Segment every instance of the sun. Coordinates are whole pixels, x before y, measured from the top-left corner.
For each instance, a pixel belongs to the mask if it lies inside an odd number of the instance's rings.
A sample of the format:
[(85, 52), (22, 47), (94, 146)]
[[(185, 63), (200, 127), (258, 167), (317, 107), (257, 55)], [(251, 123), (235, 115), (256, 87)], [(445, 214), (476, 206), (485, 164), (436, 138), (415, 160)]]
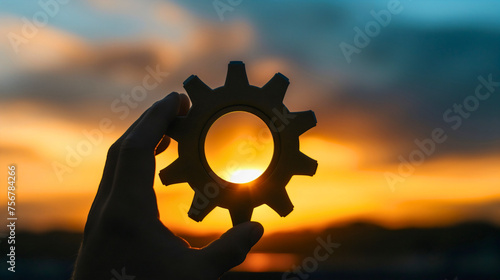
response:
[(263, 171), (258, 169), (239, 169), (232, 173), (230, 177), (230, 181), (234, 183), (247, 183), (256, 179), (263, 173)]

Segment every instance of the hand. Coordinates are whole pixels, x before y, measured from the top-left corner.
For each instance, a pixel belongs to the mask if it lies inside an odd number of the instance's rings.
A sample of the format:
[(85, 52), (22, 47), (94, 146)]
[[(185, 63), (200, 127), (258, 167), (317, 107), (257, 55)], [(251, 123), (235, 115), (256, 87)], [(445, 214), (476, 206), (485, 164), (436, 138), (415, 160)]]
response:
[(174, 234), (160, 222), (156, 197), (153, 187), (155, 172), (155, 154), (162, 151), (168, 146), (170, 139), (163, 133), (176, 116), (186, 114), (189, 107), (188, 96), (172, 93), (151, 106), (109, 149), (103, 175), (97, 194), (90, 210), (84, 232), (83, 241), (77, 258), (73, 280), (121, 279), (136, 280), (155, 279), (216, 279), (225, 272), (242, 262), (251, 248), (263, 235), (263, 227), (257, 222), (247, 222), (231, 228), (218, 239), (202, 249), (191, 248), (187, 242)]

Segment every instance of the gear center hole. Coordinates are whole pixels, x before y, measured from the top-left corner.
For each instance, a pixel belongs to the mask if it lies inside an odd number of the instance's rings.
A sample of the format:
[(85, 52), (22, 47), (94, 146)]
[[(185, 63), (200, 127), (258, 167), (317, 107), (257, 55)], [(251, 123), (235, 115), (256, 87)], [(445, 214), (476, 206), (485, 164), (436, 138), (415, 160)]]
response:
[(226, 181), (234, 183), (247, 183), (256, 179), (263, 174), (271, 162), (274, 151), (274, 144), (273, 137), (268, 127), (261, 118), (251, 113), (240, 111), (233, 111), (218, 118), (212, 125), (208, 131), (205, 141), (205, 156), (208, 163), (213, 172)]

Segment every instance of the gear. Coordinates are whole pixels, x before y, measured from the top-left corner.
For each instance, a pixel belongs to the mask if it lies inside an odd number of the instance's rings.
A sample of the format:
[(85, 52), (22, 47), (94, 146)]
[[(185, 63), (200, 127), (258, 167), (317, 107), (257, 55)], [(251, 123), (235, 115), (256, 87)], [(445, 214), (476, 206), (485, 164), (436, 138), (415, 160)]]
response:
[[(234, 225), (250, 220), (255, 207), (266, 203), (282, 217), (286, 216), (294, 209), (285, 188), (293, 175), (314, 175), (317, 168), (317, 162), (299, 151), (299, 136), (316, 125), (316, 118), (313, 111), (293, 112), (292, 114), (282, 102), (289, 83), (288, 78), (278, 72), (263, 88), (249, 85), (243, 61), (231, 61), (228, 66), (228, 70), (224, 86), (212, 90), (195, 75), (190, 76), (183, 84), (192, 102), (192, 106), (187, 115), (177, 117), (169, 127), (166, 134), (178, 142), (178, 158), (160, 172), (159, 176), (164, 185), (187, 182), (195, 192), (192, 204), (188, 214), (195, 221), (200, 221), (217, 206), (228, 209)], [(234, 111), (244, 111), (256, 115), (266, 123), (271, 132), (274, 143), (274, 152), (270, 164), (261, 176), (251, 182), (240, 184), (226, 181), (215, 174), (210, 167), (205, 156), (204, 145), (207, 133), (213, 123), (220, 117)]]

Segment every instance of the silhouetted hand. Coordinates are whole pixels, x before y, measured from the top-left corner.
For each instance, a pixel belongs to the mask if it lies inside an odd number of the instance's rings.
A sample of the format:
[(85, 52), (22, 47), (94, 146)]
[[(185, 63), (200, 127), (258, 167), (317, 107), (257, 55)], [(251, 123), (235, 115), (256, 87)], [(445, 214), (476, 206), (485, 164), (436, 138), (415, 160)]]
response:
[(170, 139), (164, 135), (167, 127), (177, 115), (186, 114), (189, 107), (188, 96), (171, 93), (148, 109), (109, 149), (103, 175), (96, 197), (90, 210), (85, 228), (83, 242), (78, 256), (74, 273), (74, 280), (114, 279), (118, 280), (175, 279), (216, 279), (225, 272), (242, 262), (251, 248), (262, 236), (263, 228), (259, 223), (249, 222), (238, 225), (229, 230), (218, 239), (202, 249), (191, 248), (187, 242), (173, 234), (159, 219), (156, 196), (153, 187), (155, 172), (155, 154), (162, 151), (168, 146)]

